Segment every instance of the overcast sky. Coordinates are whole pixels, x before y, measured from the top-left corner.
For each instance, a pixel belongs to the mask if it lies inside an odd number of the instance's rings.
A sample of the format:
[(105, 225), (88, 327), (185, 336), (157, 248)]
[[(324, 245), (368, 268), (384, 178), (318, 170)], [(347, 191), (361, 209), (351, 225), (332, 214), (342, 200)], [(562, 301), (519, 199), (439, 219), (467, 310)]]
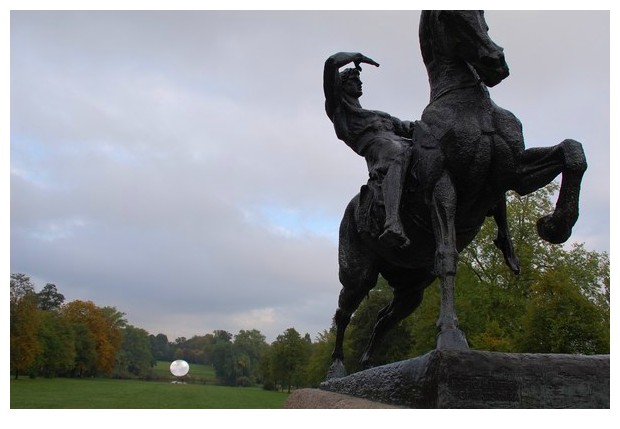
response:
[[(11, 13), (10, 198), (10, 271), (29, 274), (39, 290), (49, 281), (69, 300), (91, 300), (100, 306), (114, 306), (127, 315), (128, 322), (153, 334), (164, 333), (171, 340), (223, 330), (258, 329), (271, 341), (290, 326), (313, 337), (330, 326), (340, 287), (337, 275), (337, 228), (345, 206), (367, 178), (365, 161), (337, 139), (323, 108), (322, 75), (324, 59), (338, 51), (361, 51), (381, 64), (380, 68), (364, 67), (362, 106), (411, 120), (419, 119), (430, 92), (418, 45), (418, 12), (147, 11), (127, 12), (15, 11)], [(490, 92), (496, 103), (516, 114), (523, 123), (526, 147), (552, 146), (569, 137), (583, 142), (589, 166), (582, 188), (580, 217), (571, 241), (584, 242), (588, 250), (609, 251), (610, 175), (610, 12), (525, 12), (487, 11), (491, 37), (504, 48), (512, 75)]]

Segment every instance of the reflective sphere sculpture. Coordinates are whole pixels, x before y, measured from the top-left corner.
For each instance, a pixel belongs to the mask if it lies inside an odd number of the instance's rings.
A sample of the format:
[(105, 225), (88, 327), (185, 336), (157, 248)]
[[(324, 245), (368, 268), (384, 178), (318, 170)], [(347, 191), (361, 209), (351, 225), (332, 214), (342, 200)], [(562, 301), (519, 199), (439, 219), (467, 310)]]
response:
[(189, 371), (189, 365), (186, 361), (182, 360), (176, 360), (171, 363), (170, 367), (170, 371), (174, 376), (181, 377), (186, 375)]

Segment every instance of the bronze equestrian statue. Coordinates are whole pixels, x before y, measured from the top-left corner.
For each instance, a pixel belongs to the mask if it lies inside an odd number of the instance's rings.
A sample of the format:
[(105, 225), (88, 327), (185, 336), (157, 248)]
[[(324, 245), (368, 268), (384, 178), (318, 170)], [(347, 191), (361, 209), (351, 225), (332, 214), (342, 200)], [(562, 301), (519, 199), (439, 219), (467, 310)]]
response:
[[(518, 274), (519, 266), (513, 250), (506, 220), (505, 193), (511, 189), (524, 196), (545, 186), (561, 173), (561, 187), (554, 212), (538, 220), (538, 236), (552, 243), (563, 243), (568, 239), (577, 220), (580, 186), (587, 164), (581, 143), (568, 139), (555, 146), (525, 149), (520, 121), (510, 112), (496, 105), (491, 99), (487, 87), (494, 87), (510, 74), (501, 47), (491, 41), (483, 11), (422, 11), (419, 28), (420, 45), (430, 84), (430, 101), (418, 122), (401, 121), (385, 113), (362, 109), (358, 99), (361, 94), (360, 63), (379, 65), (360, 53), (338, 53), (326, 60), (324, 76), (327, 114), (334, 124), (337, 136), (367, 160), (370, 176), (368, 182), (347, 206), (340, 226), (339, 239), (339, 276), (342, 287), (335, 316), (336, 340), (328, 378), (345, 375), (343, 348), (344, 334), (352, 315), (376, 283), (379, 275), (385, 278), (393, 290), (393, 301), (380, 311), (372, 336), (362, 359), (363, 365), (370, 366), (375, 347), (387, 331), (413, 312), (422, 301), (424, 290), (439, 276), (441, 300), (437, 339), (437, 349), (468, 349), (467, 339), (459, 328), (454, 306), (454, 283), (458, 255), (475, 237), (487, 216), (493, 216), (498, 226), (496, 244), (502, 251), (509, 267)], [(339, 68), (353, 62), (356, 67), (339, 73)]]

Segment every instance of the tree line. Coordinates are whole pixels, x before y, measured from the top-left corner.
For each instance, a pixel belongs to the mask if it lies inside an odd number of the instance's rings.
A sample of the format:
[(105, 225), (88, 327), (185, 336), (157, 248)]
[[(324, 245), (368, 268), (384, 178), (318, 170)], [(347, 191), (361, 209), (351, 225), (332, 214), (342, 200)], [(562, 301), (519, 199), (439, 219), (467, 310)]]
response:
[[(171, 341), (163, 334), (152, 335), (143, 329), (128, 324), (124, 314), (113, 307), (98, 307), (92, 302), (78, 300), (66, 303), (54, 284), (48, 283), (37, 293), (27, 274), (11, 274), (10, 317), (11, 371), (14, 376), (82, 376), (149, 377), (157, 360), (180, 360), (213, 366), (219, 383), (238, 386), (261, 385), (267, 389), (291, 389), (297, 387), (316, 386), (324, 379), (330, 363), (335, 334), (333, 323), (313, 339), (308, 334), (302, 335), (293, 328), (287, 329), (270, 344), (258, 329), (242, 330), (235, 335), (224, 330)], [(521, 273), (517, 277), (506, 267), (501, 254), (493, 245), (496, 229), (494, 222), (486, 222), (475, 241), (460, 254), (455, 303), (461, 327), (466, 334), (471, 348), (503, 352), (608, 354), (610, 346), (610, 278), (608, 253), (588, 251), (581, 242), (567, 248), (543, 242), (536, 234), (536, 220), (553, 209), (551, 199), (558, 186), (553, 184), (527, 197), (508, 196), (508, 214), (515, 250), (521, 261)], [(439, 288), (436, 282), (426, 290), (423, 302), (417, 310), (386, 335), (375, 356), (375, 363), (380, 364), (422, 355), (434, 348), (439, 304)], [(368, 340), (380, 309), (389, 304), (392, 295), (389, 287), (382, 278), (353, 316), (345, 342), (346, 365), (350, 373), (362, 369), (358, 363)]]
[(130, 374), (139, 375), (151, 368), (154, 363), (150, 347), (149, 334), (144, 330), (128, 324), (124, 314), (114, 307), (99, 307), (91, 301), (77, 300), (65, 303), (65, 299), (54, 284), (47, 283), (38, 293), (28, 275), (14, 272), (11, 276), (10, 287), (10, 359), (11, 371), (17, 378), (21, 375), (53, 377), (58, 376), (80, 377), (84, 376), (109, 375), (121, 376)]
[(10, 282), (10, 360), (11, 372), (16, 379), (21, 375), (51, 377), (85, 377), (104, 376), (120, 378), (152, 378), (152, 370), (158, 360), (168, 361), (183, 359), (191, 363), (213, 366), (218, 382), (225, 385), (246, 386), (261, 384), (267, 389), (289, 389), (307, 384), (299, 375), (301, 366), (306, 363), (312, 343), (309, 333), (302, 337), (294, 328), (289, 328), (271, 344), (266, 343), (266, 338), (258, 329), (242, 330), (235, 335), (223, 330), (190, 338), (180, 337), (170, 342), (165, 334), (152, 335), (145, 330), (128, 324), (124, 314), (114, 307), (100, 307), (91, 301), (75, 300), (67, 303), (55, 284), (47, 283), (38, 293), (28, 274), (13, 273)]

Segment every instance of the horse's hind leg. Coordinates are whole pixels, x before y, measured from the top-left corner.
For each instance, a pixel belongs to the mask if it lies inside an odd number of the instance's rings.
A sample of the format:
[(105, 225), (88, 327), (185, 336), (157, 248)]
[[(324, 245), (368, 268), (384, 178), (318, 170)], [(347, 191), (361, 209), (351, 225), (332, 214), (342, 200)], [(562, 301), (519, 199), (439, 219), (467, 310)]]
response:
[(497, 226), (497, 236), (493, 243), (502, 251), (506, 265), (516, 274), (520, 274), (520, 262), (515, 252), (510, 233), (508, 224), (507, 215), (506, 199), (505, 195), (497, 204), (492, 211), (493, 216)]
[(428, 272), (423, 272), (419, 273), (412, 273), (399, 282), (389, 279), (388, 280), (394, 291), (394, 296), (392, 302), (380, 312), (369, 343), (362, 357), (361, 362), (364, 367), (368, 367), (372, 366), (372, 358), (377, 346), (388, 331), (413, 312), (422, 302), (424, 290), (435, 279), (434, 275)]
[(333, 363), (328, 372), (327, 379), (342, 377), (346, 375), (343, 362), (344, 358), (343, 346), (344, 340), (344, 334), (353, 314), (369, 291), (376, 286), (378, 275), (378, 271), (371, 268), (371, 266), (365, 269), (361, 267), (359, 269), (350, 271), (341, 267), (340, 276), (342, 287), (339, 297), (338, 304), (338, 308), (335, 313), (334, 320), (336, 327), (336, 336), (334, 350), (332, 354), (332, 359)]
[(581, 143), (568, 139), (558, 145), (547, 148), (532, 148), (525, 151), (522, 160), (517, 183), (513, 189), (521, 195), (525, 195), (543, 187), (552, 181), (558, 174), (562, 174), (561, 186), (554, 212), (538, 220), (537, 226), (539, 236), (549, 242), (559, 244), (568, 240), (579, 215), (579, 197), (582, 178), (587, 166), (585, 155)]
[(346, 375), (343, 363), (344, 358), (343, 345), (345, 332), (353, 314), (369, 291), (376, 286), (379, 273), (374, 259), (370, 253), (363, 245), (358, 235), (354, 224), (348, 222), (346, 214), (340, 229), (339, 258), (339, 276), (342, 287), (339, 297), (337, 310), (334, 317), (336, 328), (336, 336), (334, 349), (332, 355), (332, 364), (327, 375), (327, 379), (342, 377)]

